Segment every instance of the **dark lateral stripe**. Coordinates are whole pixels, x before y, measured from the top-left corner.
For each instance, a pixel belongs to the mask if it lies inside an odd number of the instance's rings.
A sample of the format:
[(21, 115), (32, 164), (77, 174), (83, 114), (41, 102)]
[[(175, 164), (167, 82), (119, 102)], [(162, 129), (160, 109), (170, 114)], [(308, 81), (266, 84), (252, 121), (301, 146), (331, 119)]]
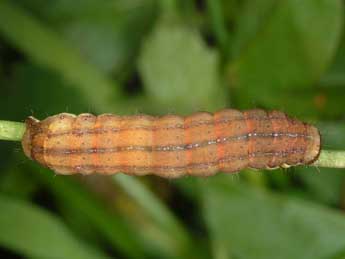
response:
[(311, 136), (302, 134), (294, 133), (247, 133), (249, 134), (234, 136), (224, 137), (211, 140), (207, 140), (202, 142), (186, 144), (179, 145), (151, 146), (120, 146), (109, 148), (97, 147), (99, 148), (85, 148), (73, 149), (55, 148), (45, 149), (42, 147), (33, 147), (32, 152), (35, 154), (44, 154), (46, 155), (57, 156), (75, 154), (91, 154), (100, 153), (98, 154), (112, 153), (130, 151), (160, 152), (166, 152), (179, 151), (190, 150), (204, 147), (217, 144), (222, 144), (234, 141), (246, 140), (249, 138), (271, 138), (280, 137), (301, 138), (310, 139)]
[(244, 160), (249, 158), (247, 157), (269, 157), (273, 156), (278, 157), (286, 157), (292, 154), (304, 154), (306, 149), (292, 149), (278, 152), (274, 151), (264, 152), (257, 152), (249, 153), (248, 156), (229, 156), (218, 159), (214, 161), (207, 162), (193, 163), (186, 166), (163, 166), (159, 165), (155, 166), (149, 166), (123, 165), (105, 166), (101, 165), (87, 164), (83, 164), (72, 166), (67, 165), (51, 164), (47, 164), (48, 167), (54, 170), (69, 170), (72, 172), (83, 172), (83, 169), (92, 170), (95, 172), (100, 172), (103, 170), (112, 170), (113, 172), (120, 171), (134, 172), (139, 171), (150, 171), (154, 172), (165, 171), (185, 171), (189, 169), (203, 169), (220, 165), (218, 164), (239, 160)]
[(79, 129), (57, 132), (47, 134), (49, 138), (72, 134), (78, 136), (82, 136), (86, 134), (101, 134), (115, 132), (113, 133), (134, 130), (140, 130), (151, 131), (166, 130), (181, 129), (185, 129), (197, 127), (207, 125), (212, 125), (225, 124), (231, 122), (235, 122), (247, 120), (256, 120), (260, 121), (269, 120), (287, 120), (287, 118), (278, 117), (274, 117), (270, 118), (269, 117), (265, 118), (250, 117), (246, 119), (243, 116), (238, 118), (229, 119), (215, 120), (217, 121), (211, 120), (199, 121), (193, 122), (189, 124), (181, 124), (181, 123), (173, 125), (165, 126), (157, 126), (159, 127), (151, 126), (137, 126), (129, 127), (105, 128), (101, 128)]

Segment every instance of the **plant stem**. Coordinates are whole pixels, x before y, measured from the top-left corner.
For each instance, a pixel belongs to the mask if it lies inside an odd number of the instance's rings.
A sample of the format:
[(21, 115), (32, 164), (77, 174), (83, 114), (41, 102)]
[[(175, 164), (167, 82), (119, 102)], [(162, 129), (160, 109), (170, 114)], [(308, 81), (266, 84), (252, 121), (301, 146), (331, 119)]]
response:
[[(312, 165), (320, 167), (339, 168), (345, 168), (345, 151), (329, 150), (322, 150), (319, 157), (317, 161), (315, 161)], [(0, 120), (0, 140), (21, 141), (23, 135), (25, 130), (25, 125), (24, 123), (8, 121)]]
[(19, 141), (21, 141), (23, 135), (25, 130), (25, 124), (23, 123), (18, 122), (6, 121), (0, 120), (0, 140)]
[(345, 168), (345, 151), (329, 150), (324, 150), (322, 151), (321, 151), (320, 155), (317, 161), (314, 162), (316, 163), (311, 164), (320, 167), (339, 168)]

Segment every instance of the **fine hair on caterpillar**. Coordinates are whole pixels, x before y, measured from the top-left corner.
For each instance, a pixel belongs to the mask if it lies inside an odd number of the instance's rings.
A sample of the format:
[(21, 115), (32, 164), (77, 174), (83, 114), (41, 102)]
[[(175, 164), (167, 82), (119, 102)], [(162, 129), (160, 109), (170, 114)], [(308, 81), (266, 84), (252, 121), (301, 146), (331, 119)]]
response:
[(26, 131), (22, 141), (22, 145), (25, 153), (28, 157), (53, 170), (58, 174), (91, 173), (112, 174), (120, 172), (133, 175), (155, 174), (164, 177), (172, 178), (186, 175), (199, 176), (211, 176), (219, 171), (231, 173), (237, 172), (244, 168), (269, 169), (309, 164), (313, 162), (318, 158), (320, 151), (320, 135), (318, 130), (313, 126), (291, 118), (282, 112), (276, 111), (267, 112), (259, 109), (244, 111), (226, 109), (213, 113), (200, 112), (184, 117), (173, 115), (168, 115), (157, 117), (146, 115), (120, 116), (112, 114), (104, 114), (97, 116), (86, 113), (78, 115), (63, 113), (49, 117), (41, 121), (30, 116), (26, 121)]

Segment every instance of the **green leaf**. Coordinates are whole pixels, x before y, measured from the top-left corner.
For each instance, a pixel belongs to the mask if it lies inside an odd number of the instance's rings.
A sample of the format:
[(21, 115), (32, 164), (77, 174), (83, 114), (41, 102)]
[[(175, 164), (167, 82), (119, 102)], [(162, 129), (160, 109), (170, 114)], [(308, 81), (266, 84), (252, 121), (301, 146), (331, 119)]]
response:
[(21, 120), (25, 119), (28, 115), (32, 115), (39, 119), (43, 119), (49, 115), (57, 114), (64, 111), (78, 114), (90, 110), (90, 104), (88, 105), (83, 95), (69, 83), (64, 80), (62, 76), (54, 71), (41, 66), (35, 65), (31, 63), (19, 63), (13, 67), (13, 72), (14, 78), (13, 83), (17, 87), (9, 87), (9, 92), (3, 101), (6, 102), (8, 107), (10, 107), (12, 103), (17, 101), (21, 103), (21, 107), (16, 112), (16, 117)]
[(217, 54), (206, 46), (198, 32), (193, 28), (179, 22), (169, 16), (161, 18), (154, 31), (146, 41), (139, 62), (139, 69), (144, 81), (144, 85), (147, 92), (155, 101), (165, 106), (166, 111), (187, 112), (197, 110), (213, 110), (225, 106), (226, 100), (226, 94), (220, 83), (219, 78), (218, 64), (219, 60)]
[(111, 100), (110, 96), (120, 98), (122, 94), (116, 84), (110, 81), (103, 73), (83, 59), (76, 49), (71, 46), (58, 34), (33, 17), (18, 7), (10, 1), (0, 1), (0, 33), (14, 44), (18, 48), (32, 60), (36, 63), (58, 72), (70, 83), (82, 93), (85, 97), (93, 100), (93, 104), (98, 108), (107, 109), (111, 105)]
[(345, 75), (344, 71), (345, 63), (345, 35), (343, 34), (342, 40), (340, 45), (335, 56), (335, 58), (332, 65), (327, 72), (321, 79), (320, 81), (320, 85), (326, 88), (333, 87), (337, 89), (338, 90), (340, 90), (339, 87), (345, 87)]
[(118, 75), (120, 71), (125, 69), (125, 65), (133, 66), (133, 58), (137, 53), (142, 37), (147, 31), (156, 17), (156, 2), (152, 0), (144, 0), (128, 1), (120, 0), (115, 2), (92, 0), (79, 2), (69, 1), (58, 1), (54, 4), (50, 3), (46, 3), (45, 13), (48, 20), (52, 20), (55, 25), (66, 37), (72, 44), (78, 47), (83, 55), (88, 57), (93, 64), (105, 71), (109, 73), (114, 72)]
[[(23, 199), (30, 199), (36, 194), (38, 187), (37, 182), (28, 174), (24, 173), (20, 168), (9, 165), (5, 168), (1, 170), (0, 183), (0, 192), (3, 194), (9, 195), (13, 197), (17, 197)], [(9, 163), (7, 164), (19, 162), (18, 160), (14, 161), (13, 159), (8, 159)]]
[(266, 258), (301, 258), (306, 259), (329, 258), (345, 249), (345, 241), (343, 237), (345, 232), (345, 216), (335, 211), (326, 209), (315, 204), (271, 193), (266, 193), (240, 184), (234, 185), (229, 177), (218, 177), (203, 185), (204, 189), (204, 215), (213, 239), (216, 243), (215, 249), (220, 247), (221, 252), (215, 250), (215, 254), (226, 252), (238, 258)]
[[(225, 25), (225, 19), (223, 9), (225, 9), (223, 5), (221, 0), (208, 0), (206, 1), (208, 13), (209, 15), (211, 25), (212, 23), (213, 32), (214, 34), (220, 49), (224, 50), (225, 46), (228, 42), (228, 34)], [(225, 51), (225, 57), (227, 53)]]
[(174, 247), (175, 257), (198, 258), (205, 258), (205, 254), (204, 250), (199, 248), (198, 251), (195, 251), (195, 243), (194, 241), (181, 223), (167, 207), (149, 190), (141, 183), (132, 176), (120, 174), (114, 176), (113, 179), (138, 203), (158, 226), (162, 231), (168, 234), (169, 240), (169, 246)]
[(88, 258), (92, 259), (97, 258), (106, 258), (105, 255), (91, 247), (84, 244), (75, 237), (58, 218), (43, 210), (25, 202), (4, 196), (0, 196), (0, 242), (1, 246), (5, 247), (28, 257), (39, 258)]
[[(110, 245), (118, 250), (129, 258), (134, 258), (143, 257), (144, 251), (143, 245), (135, 234), (135, 231), (125, 219), (114, 213), (110, 213), (100, 199), (95, 196), (79, 183), (67, 177), (52, 177), (52, 174), (46, 170), (40, 169), (38, 165), (30, 165), (29, 170), (36, 172), (32, 172), (33, 176), (46, 185), (46, 189), (47, 187), (55, 197), (57, 204), (62, 204), (62, 208), (65, 209), (69, 208), (70, 210), (69, 215), (73, 214), (83, 218), (83, 220), (78, 222), (82, 224), (86, 222), (92, 230), (96, 230)], [(78, 220), (78, 218), (70, 218), (66, 221)], [(77, 226), (70, 226), (75, 229)]]
[(258, 1), (249, 1), (238, 23), (238, 32), (235, 37), (234, 50), (236, 58), (230, 63), (230, 74), (231, 80), (237, 92), (242, 107), (249, 107), (254, 102), (258, 104), (277, 108), (286, 107), (296, 111), (306, 112), (310, 109), (316, 109), (313, 99), (315, 92), (313, 85), (322, 75), (330, 63), (340, 39), (342, 29), (343, 7), (341, 0), (307, 0), (302, 2), (297, 0), (271, 1)]

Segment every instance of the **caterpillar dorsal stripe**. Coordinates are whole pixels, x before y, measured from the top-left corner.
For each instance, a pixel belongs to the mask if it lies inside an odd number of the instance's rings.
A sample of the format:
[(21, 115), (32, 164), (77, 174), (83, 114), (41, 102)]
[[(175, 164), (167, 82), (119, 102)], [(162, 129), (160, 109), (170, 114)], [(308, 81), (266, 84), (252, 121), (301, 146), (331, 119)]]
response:
[(317, 158), (320, 152), (320, 135), (318, 130), (313, 126), (291, 118), (279, 111), (250, 110), (242, 112), (231, 109), (225, 109), (212, 114), (204, 112), (196, 113), (186, 117), (171, 115), (156, 117), (146, 115), (122, 116), (107, 114), (96, 116), (89, 114), (76, 115), (64, 113), (49, 117), (42, 121), (29, 117), (26, 121), (26, 131), (22, 140), (22, 144), (25, 154), (32, 159), (60, 174), (89, 173), (113, 174), (119, 172), (135, 175), (155, 174), (164, 177), (172, 178), (185, 175), (204, 176), (214, 175), (217, 171), (230, 172), (237, 172), (245, 168), (268, 169), (313, 163)]

